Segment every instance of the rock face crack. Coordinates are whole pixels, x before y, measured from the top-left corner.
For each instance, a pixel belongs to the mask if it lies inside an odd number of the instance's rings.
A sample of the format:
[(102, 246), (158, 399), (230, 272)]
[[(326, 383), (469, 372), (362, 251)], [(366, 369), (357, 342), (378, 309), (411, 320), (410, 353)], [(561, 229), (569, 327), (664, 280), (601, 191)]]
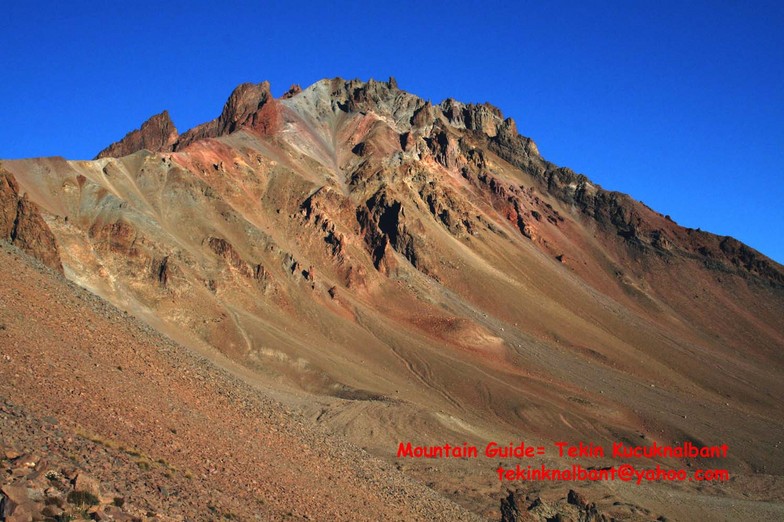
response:
[(386, 192), (383, 188), (367, 201), (364, 208), (362, 206), (357, 212), (357, 220), (363, 232), (365, 242), (371, 254), (374, 266), (383, 273), (387, 273), (394, 268), (394, 259), (389, 253), (390, 248), (403, 256), (416, 268), (420, 269), (419, 258), (415, 242), (405, 223), (405, 213), (403, 205), (400, 201), (388, 197)]
[(19, 221), (21, 206), (21, 201), (19, 201), (15, 218), (14, 219), (12, 228), (10, 234), (10, 240), (13, 244), (16, 241), (18, 233)]
[(161, 262), (158, 269), (158, 280), (161, 284), (164, 288), (167, 284), (169, 276), (168, 269), (168, 262), (169, 256), (165, 256)]

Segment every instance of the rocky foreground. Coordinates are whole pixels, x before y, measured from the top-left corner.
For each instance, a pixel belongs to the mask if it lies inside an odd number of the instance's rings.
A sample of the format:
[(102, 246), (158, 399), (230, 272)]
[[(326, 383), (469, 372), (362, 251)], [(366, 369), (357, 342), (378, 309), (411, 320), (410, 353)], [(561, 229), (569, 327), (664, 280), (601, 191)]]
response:
[(106, 520), (214, 520), (218, 519), (261, 520), (472, 520), (476, 517), (354, 446), (310, 428), (289, 411), (246, 384), (167, 339), (42, 265), (34, 266), (22, 252), (2, 242), (0, 252), (0, 366), (0, 424), (2, 501), (8, 520), (68, 520), (68, 516)]

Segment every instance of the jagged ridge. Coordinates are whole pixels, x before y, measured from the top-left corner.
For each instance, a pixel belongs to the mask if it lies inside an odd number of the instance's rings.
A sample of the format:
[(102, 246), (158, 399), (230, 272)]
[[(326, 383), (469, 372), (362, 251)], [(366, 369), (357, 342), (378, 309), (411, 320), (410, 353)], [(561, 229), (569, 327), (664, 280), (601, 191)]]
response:
[[(468, 131), (485, 148), (535, 178), (541, 190), (545, 190), (566, 203), (575, 205), (602, 226), (611, 227), (633, 247), (650, 249), (666, 256), (675, 250), (704, 260), (706, 266), (723, 270), (741, 270), (778, 284), (784, 284), (784, 271), (767, 257), (732, 238), (716, 236), (706, 232), (682, 229), (670, 221), (663, 227), (650, 224), (651, 211), (628, 196), (604, 190), (584, 176), (546, 161), (541, 157), (533, 140), (519, 134), (512, 118), (504, 118), (500, 109), (489, 104), (464, 104), (450, 98), (436, 106), (400, 90), (393, 77), (387, 82), (336, 79), (319, 82), (329, 86), (333, 109), (346, 112), (377, 112), (393, 119), (402, 149), (409, 151), (416, 147), (416, 137), (421, 138), (438, 162), (451, 169), (459, 164), (461, 156), (477, 167), (472, 174), (468, 166), (462, 165), (464, 175), (475, 175), (487, 179), (482, 149), (455, 135), (455, 130)], [(233, 91), (218, 118), (178, 135), (167, 111), (154, 116), (122, 140), (101, 151), (97, 157), (122, 157), (143, 149), (158, 152), (183, 150), (196, 141), (224, 136), (245, 128), (267, 133), (275, 118), (269, 81), (256, 84), (244, 83)], [(519, 200), (508, 196), (509, 203), (515, 207), (518, 228), (529, 238), (533, 232), (531, 227), (522, 221)], [(354, 145), (353, 153), (367, 157), (371, 139)], [(280, 101), (301, 96), (301, 90), (297, 86), (286, 93)], [(489, 184), (498, 183), (491, 178)]]

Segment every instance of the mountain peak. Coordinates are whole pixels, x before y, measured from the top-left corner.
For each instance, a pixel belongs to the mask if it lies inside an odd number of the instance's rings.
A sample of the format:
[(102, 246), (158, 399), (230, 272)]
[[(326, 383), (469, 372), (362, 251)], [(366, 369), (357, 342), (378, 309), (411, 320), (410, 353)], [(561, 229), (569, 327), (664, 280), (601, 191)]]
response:
[(234, 132), (251, 121), (266, 103), (273, 98), (270, 89), (270, 85), (267, 80), (257, 84), (249, 83), (243, 83), (234, 89), (224, 106), (220, 116), (216, 119), (197, 126), (183, 134), (173, 148), (177, 150), (182, 149), (194, 142), (202, 139), (213, 138)]
[(216, 137), (234, 132), (251, 120), (253, 116), (268, 100), (272, 99), (269, 82), (265, 81), (257, 84), (243, 83), (234, 89), (225, 104), (220, 116), (216, 119), (197, 126), (180, 135), (166, 110), (149, 118), (140, 128), (130, 132), (121, 140), (110, 145), (97, 155), (96, 159), (108, 157), (122, 157), (144, 149), (154, 152), (161, 152), (181, 149), (198, 140)]
[(151, 117), (142, 124), (140, 128), (130, 132), (122, 139), (110, 145), (97, 154), (96, 159), (108, 157), (121, 157), (143, 149), (147, 149), (156, 152), (168, 150), (175, 144), (179, 136), (178, 132), (170, 117), (168, 110), (164, 111)]
[(456, 129), (480, 132), (490, 138), (498, 138), (516, 146), (535, 148), (530, 139), (519, 137), (513, 120), (504, 118), (500, 109), (488, 103), (478, 104), (460, 102), (450, 98), (436, 105), (400, 89), (395, 78), (391, 76), (386, 81), (334, 78), (321, 80), (304, 89), (295, 84), (276, 101), (272, 95), (269, 82), (253, 83), (242, 83), (233, 90), (217, 118), (197, 126), (179, 136), (166, 110), (152, 117), (139, 128), (129, 133), (121, 140), (102, 150), (96, 158), (119, 157), (144, 149), (156, 152), (181, 150), (199, 140), (227, 135), (248, 126), (264, 133), (269, 131), (276, 116), (275, 107), (268, 107), (263, 115), (261, 110), (272, 101), (282, 102), (297, 112), (306, 113), (317, 119), (340, 113), (373, 113), (389, 119), (399, 132), (406, 132), (415, 127), (428, 127), (440, 122)]
[(240, 84), (231, 94), (224, 107), (218, 121), (218, 128), (219, 134), (223, 134), (232, 132), (236, 129), (264, 105), (268, 100), (272, 98), (269, 81), (264, 81), (258, 84), (248, 83)]

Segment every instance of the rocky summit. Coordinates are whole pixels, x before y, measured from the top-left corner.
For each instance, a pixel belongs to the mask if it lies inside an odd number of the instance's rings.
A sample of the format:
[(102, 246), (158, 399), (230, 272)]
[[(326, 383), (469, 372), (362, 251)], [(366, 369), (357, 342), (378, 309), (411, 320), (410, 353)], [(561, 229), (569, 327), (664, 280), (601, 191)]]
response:
[[(784, 267), (733, 238), (684, 227), (629, 196), (604, 189), (585, 176), (547, 161), (517, 123), (489, 103), (429, 102), (388, 82), (333, 79), (273, 96), (268, 82), (237, 86), (216, 118), (180, 134), (165, 110), (85, 162), (55, 157), (2, 161), (0, 179), (0, 238), (4, 239), (0, 331), (0, 396), (9, 412), (0, 430), (6, 448), (4, 507), (18, 497), (32, 510), (80, 514), (67, 500), (83, 473), (102, 483), (90, 516), (182, 519), (451, 520), (537, 520), (774, 519), (784, 516), (781, 401), (784, 397)], [(579, 495), (568, 482), (500, 482), (497, 467), (514, 468), (520, 459), (410, 459), (395, 454), (401, 441), (426, 446), (523, 442), (548, 449), (530, 465), (602, 469), (621, 464), (609, 457), (561, 458), (553, 443), (673, 445), (683, 441), (730, 447), (726, 458), (645, 460), (639, 467), (726, 468), (734, 479), (712, 483), (593, 481), (582, 484)], [(17, 459), (26, 451), (46, 459), (56, 503), (47, 504), (46, 482)], [(39, 427), (51, 415), (58, 427)]]

